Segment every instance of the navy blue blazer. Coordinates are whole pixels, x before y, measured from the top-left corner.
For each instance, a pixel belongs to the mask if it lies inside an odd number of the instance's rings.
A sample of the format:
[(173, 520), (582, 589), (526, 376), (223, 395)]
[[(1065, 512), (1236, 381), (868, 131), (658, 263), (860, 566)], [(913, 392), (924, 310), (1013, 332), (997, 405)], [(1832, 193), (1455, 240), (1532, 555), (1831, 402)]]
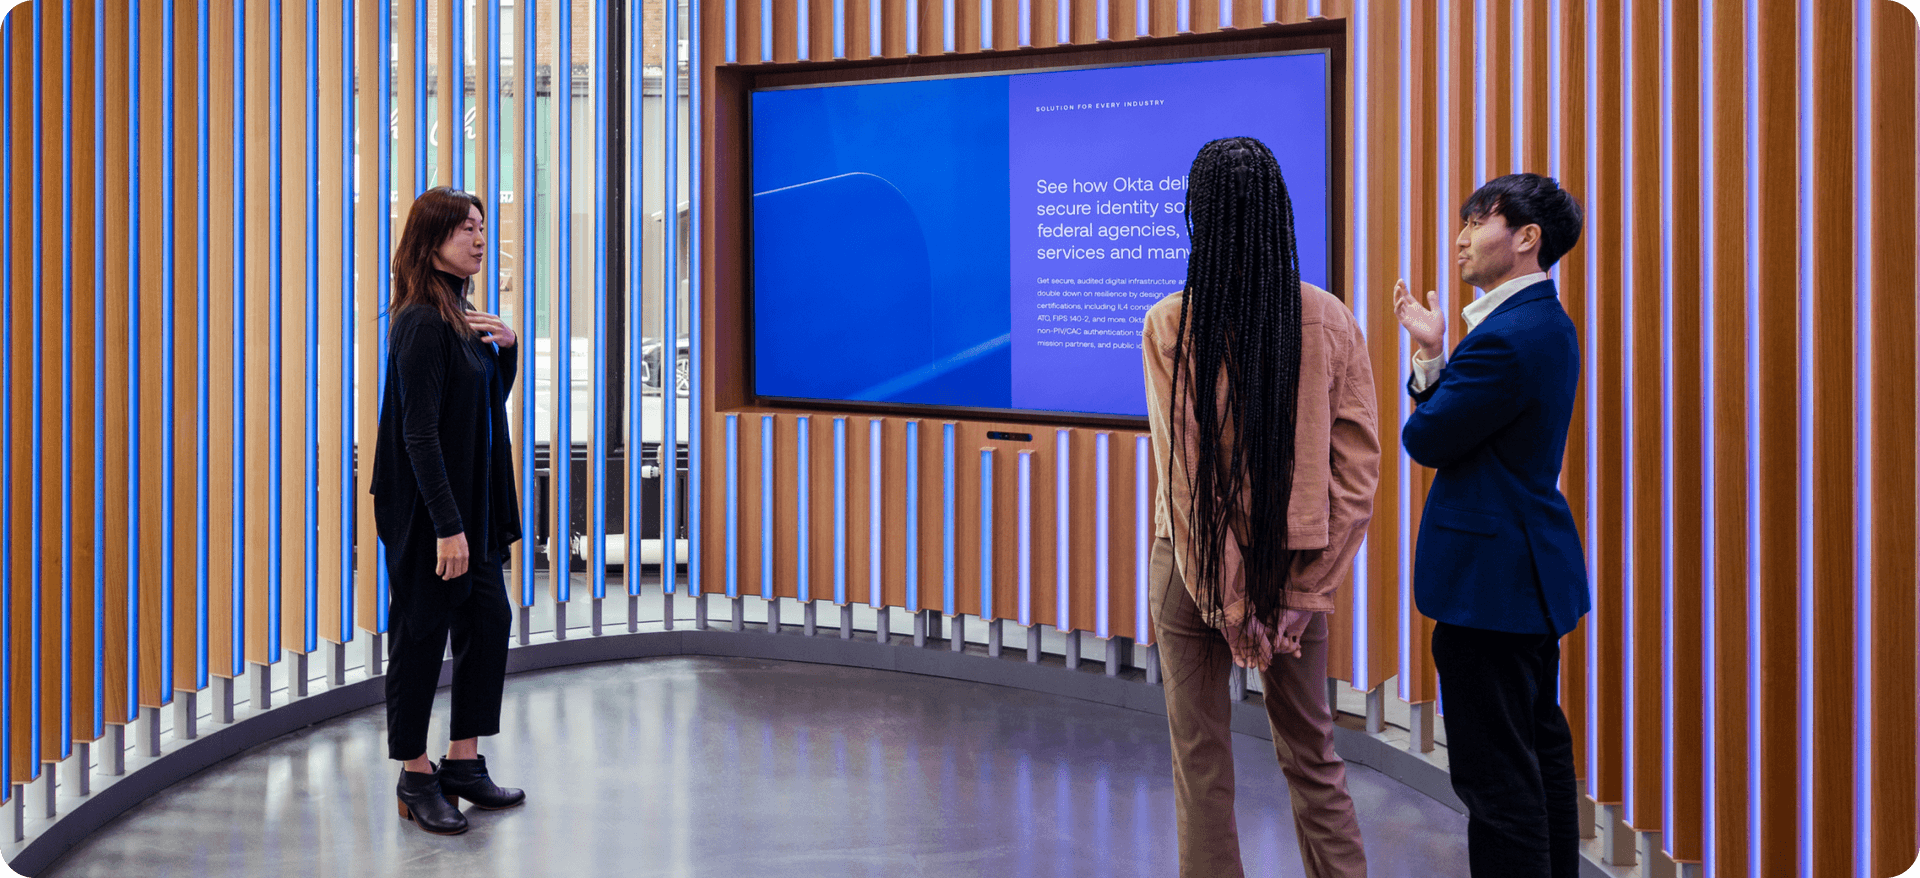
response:
[(1437, 470), (1425, 503), (1415, 552), (1414, 583), (1417, 607), (1428, 617), (1454, 625), (1509, 632), (1565, 635), (1591, 607), (1583, 550), (1569, 506), (1558, 486), (1581, 363), (1575, 327), (1561, 306), (1552, 281), (1542, 281), (1513, 294), (1460, 342), (1434, 384), (1413, 396), (1418, 405), (1403, 427), (1402, 445), (1414, 461)]

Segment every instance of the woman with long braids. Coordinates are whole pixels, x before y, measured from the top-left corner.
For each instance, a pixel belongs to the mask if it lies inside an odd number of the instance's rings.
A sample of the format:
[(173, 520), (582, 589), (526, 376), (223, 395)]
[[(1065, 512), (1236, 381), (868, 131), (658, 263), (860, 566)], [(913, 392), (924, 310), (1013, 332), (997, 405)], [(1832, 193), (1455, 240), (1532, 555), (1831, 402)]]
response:
[[(468, 301), (470, 278), (484, 267), (487, 240), (482, 200), (470, 193), (441, 186), (421, 194), (412, 209), (393, 259), (393, 299), (390, 307), (389, 358), (373, 465), (375, 526), (385, 547), (390, 592), (389, 662), (386, 684), (389, 758), (403, 762), (397, 788), (399, 814), (432, 833), (459, 834), (468, 828), (458, 800), (489, 810), (521, 804), (523, 791), (495, 785), (477, 748), (477, 737), (498, 733), (512, 613), (501, 569), (506, 551), (521, 535), (504, 401), (517, 373), (516, 335), (499, 317), (472, 309)], [(449, 747), (439, 767), (427, 759), (427, 732), (441, 664), (450, 637), (453, 650)]]
[(1310, 878), (1365, 876), (1366, 862), (1326, 699), (1327, 623), (1336, 586), (1347, 579), (1370, 518), (1379, 462), (1372, 375), (1359, 323), (1340, 299), (1299, 279), (1291, 203), (1279, 166), (1265, 144), (1250, 138), (1226, 138), (1205, 144), (1190, 167), (1185, 213), (1191, 246), (1185, 289), (1158, 302), (1146, 315), (1142, 349), (1158, 483), (1150, 587), (1172, 742), (1182, 878), (1234, 878), (1243, 874), (1235, 820), (1228, 681), (1231, 663), (1261, 674), (1275, 748), (1288, 784), (1303, 863)]

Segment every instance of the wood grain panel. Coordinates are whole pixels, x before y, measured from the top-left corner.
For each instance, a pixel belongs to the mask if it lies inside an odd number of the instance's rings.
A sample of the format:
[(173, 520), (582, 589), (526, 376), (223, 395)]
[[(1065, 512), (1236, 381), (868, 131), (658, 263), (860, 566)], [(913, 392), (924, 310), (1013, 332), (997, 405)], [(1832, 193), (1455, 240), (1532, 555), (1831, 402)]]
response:
[(1518, 96), (1514, 94), (1512, 77), (1516, 56), (1511, 24), (1513, 10), (1511, 0), (1485, 0), (1483, 7), (1484, 31), (1477, 34), (1485, 50), (1476, 73), (1483, 81), (1487, 104), (1479, 109), (1477, 135), (1484, 149), (1485, 162), (1476, 184), (1513, 172), (1516, 159), (1512, 150), (1513, 108)]
[(44, 6), (35, 9), (35, 34), (42, 69), (37, 97), (40, 101), (39, 157), (25, 181), (16, 176), (15, 183), (37, 186), (40, 230), (33, 240), (31, 260), (37, 260), (35, 332), (40, 343), (38, 398), (33, 406), (39, 419), (37, 459), (31, 470), (38, 478), (38, 533), (34, 534), (41, 553), (39, 577), (41, 645), (40, 653), (41, 759), (51, 762), (61, 757), (65, 745), (61, 730), (64, 698), (61, 674), (65, 658), (62, 651), (63, 545), (62, 523), (65, 511), (62, 495), (63, 444), (62, 403), (64, 399), (61, 364), (66, 345), (62, 332), (61, 228), (63, 213), (60, 197), (61, 141), (60, 17), (56, 7)]
[[(162, 556), (172, 548), (163, 541), (161, 520), (172, 512), (162, 504), (162, 439), (164, 328), (164, 291), (162, 280), (164, 228), (169, 219), (162, 200), (163, 180), (173, 170), (163, 165), (166, 120), (163, 101), (137, 101), (139, 141), (135, 149), (140, 213), (130, 220), (137, 223), (139, 255), (130, 265), (137, 274), (138, 324), (152, 331), (139, 334), (138, 356), (131, 379), (138, 382), (139, 449), (132, 481), (139, 493), (139, 557), (151, 560), (135, 567), (139, 580), (138, 633), (140, 673), (139, 706), (158, 707), (171, 695), (163, 691), (170, 658), (162, 647)], [(165, 47), (159, 11), (149, 6), (137, 12), (133, 32), (139, 34), (140, 69), (133, 86), (134, 93), (160, 93)]]
[(1920, 433), (1913, 390), (1920, 321), (1916, 320), (1916, 217), (1916, 97), (1915, 28), (1891, 3), (1877, 4), (1871, 23), (1872, 78), (1871, 109), (1875, 137), (1870, 149), (1873, 182), (1872, 353), (1873, 496), (1871, 550), (1873, 749), (1872, 825), (1873, 843), (1870, 874), (1895, 875), (1910, 865), (1920, 838), (1916, 834), (1916, 768), (1912, 743), (1920, 735), (1914, 710), (1905, 704), (1920, 687), (1916, 677), (1915, 621), (1920, 618), (1915, 592), (1917, 531), (1916, 470), (1911, 438)]
[[(871, 5), (861, 0), (847, 0), (843, 21), (846, 56), (848, 60), (863, 60), (872, 56), (871, 35), (878, 24), (871, 19)], [(743, 62), (749, 60), (742, 51), (739, 59)], [(746, 10), (742, 9), (735, 15), (744, 15)], [(717, 53), (708, 57), (722, 57)], [(709, 20), (724, 20), (717, 17)], [(720, 0), (715, 0), (717, 8)], [(741, 0), (732, 0), (737, 3)]]
[(916, 55), (939, 55), (945, 53), (945, 8), (943, 0), (909, 0), (917, 5), (917, 21), (918, 27)]
[[(1586, 318), (1589, 294), (1586, 277), (1593, 244), (1589, 228), (1583, 228), (1581, 238), (1562, 260), (1554, 275), (1564, 307), (1572, 320), (1583, 359), (1571, 417), (1561, 483), (1584, 548), (1593, 537), (1587, 518), (1588, 489), (1587, 470), (1592, 451), (1588, 434), (1587, 399), (1597, 377), (1587, 372), (1585, 356), (1592, 341)], [(1582, 206), (1592, 205), (1591, 183), (1586, 172), (1587, 151), (1584, 144), (1588, 122), (1585, 40), (1588, 26), (1584, 8), (1561, 7), (1560, 29), (1551, 35), (1559, 58), (1560, 86), (1550, 99), (1559, 103), (1558, 155), (1549, 155), (1549, 167), (1564, 189)], [(1587, 738), (1592, 717), (1587, 714), (1587, 694), (1591, 684), (1585, 667), (1592, 615), (1587, 616), (1562, 642), (1561, 702), (1572, 736), (1576, 776), (1583, 781), (1587, 778)]]
[(1708, 365), (1712, 380), (1713, 480), (1713, 560), (1714, 601), (1709, 611), (1715, 646), (1707, 672), (1714, 685), (1714, 698), (1703, 707), (1714, 714), (1714, 737), (1706, 743), (1715, 755), (1717, 771), (1706, 782), (1716, 820), (1714, 837), (1703, 839), (1711, 859), (1723, 875), (1749, 875), (1747, 832), (1753, 792), (1748, 787), (1748, 663), (1749, 648), (1747, 581), (1749, 485), (1746, 464), (1753, 437), (1746, 432), (1748, 389), (1752, 380), (1746, 369), (1748, 256), (1745, 239), (1745, 169), (1753, 159), (1745, 135), (1746, 115), (1742, 105), (1746, 64), (1744, 5), (1718, 2), (1714, 7), (1708, 52), (1713, 61), (1712, 78), (1712, 160), (1706, 181), (1713, 191), (1709, 238), (1714, 255), (1712, 275), (1705, 279), (1710, 300), (1713, 359)]
[(1066, 0), (1069, 4), (1069, 39), (1072, 43), (1082, 45), (1095, 43), (1098, 38), (1098, 9), (1096, 0)]
[[(205, 553), (207, 601), (207, 664), (212, 676), (232, 676), (234, 650), (226, 632), (245, 622), (232, 598), (234, 543), (234, 523), (234, 486), (242, 476), (265, 475), (265, 469), (243, 472), (244, 455), (252, 455), (252, 441), (234, 449), (234, 420), (241, 413), (233, 395), (246, 389), (246, 378), (234, 365), (234, 330), (238, 329), (238, 288), (264, 289), (251, 283), (252, 277), (233, 277), (237, 257), (250, 257), (266, 227), (250, 224), (229, 234), (209, 234), (204, 272), (207, 282), (205, 364), (207, 370), (205, 510), (207, 514), (207, 549)], [(236, 61), (241, 34), (232, 15), (207, 15), (207, 178), (200, 182), (207, 193), (207, 232), (229, 224), (243, 187), (233, 179), (249, 151), (234, 149), (234, 120), (246, 101)]]
[[(528, 434), (526, 407), (530, 405), (536, 381), (536, 365), (532, 356), (536, 309), (532, 247), (534, 223), (535, 162), (528, 160), (529, 129), (534, 127), (535, 65), (516, 61), (511, 70), (510, 104), (503, 96), (502, 149), (513, 156), (511, 178), (503, 173), (503, 186), (514, 192), (511, 203), (504, 208), (501, 239), (502, 261), (509, 275), (508, 289), (503, 291), (503, 309), (512, 311), (521, 340), (515, 347), (520, 359), (517, 386), (508, 403), (509, 426), (517, 484), (516, 491), (523, 508), (523, 538), (510, 548), (510, 563), (515, 575), (509, 586), (516, 606), (529, 606), (533, 568), (541, 548), (536, 543), (542, 526), (536, 514), (524, 514), (525, 510), (539, 507), (532, 481), (520, 475), (532, 469), (533, 439)], [(512, 28), (513, 57), (521, 60), (532, 53), (537, 12), (532, 6), (515, 7), (517, 19)], [(502, 22), (503, 42), (509, 29)]]
[(88, 3), (73, 4), (66, 24), (78, 38), (72, 41), (69, 103), (71, 212), (65, 237), (70, 269), (71, 348), (70, 420), (71, 462), (69, 524), (71, 535), (71, 648), (68, 655), (71, 690), (68, 702), (71, 712), (70, 740), (93, 741), (96, 722), (95, 695), (105, 681), (97, 679), (95, 626), (102, 608), (95, 591), (100, 582), (95, 566), (101, 531), (96, 514), (100, 510), (95, 496), (100, 476), (95, 454), (101, 447), (96, 408), (101, 399), (96, 387), (100, 348), (95, 339), (100, 288), (95, 269), (98, 249), (103, 243), (96, 227), (96, 129), (95, 65), (98, 48), (90, 37), (95, 28), (96, 11)]
[(1156, 37), (1171, 36), (1178, 32), (1178, 0), (1149, 0), (1149, 35)]
[(168, 548), (174, 558), (173, 595), (173, 629), (174, 645), (172, 690), (177, 693), (197, 690), (199, 664), (198, 647), (199, 578), (196, 571), (199, 390), (196, 377), (199, 356), (198, 293), (196, 271), (198, 237), (195, 181), (200, 180), (198, 150), (194, 128), (199, 109), (197, 59), (198, 46), (196, 10), (183, 4), (174, 7), (172, 58), (174, 66), (173, 162), (167, 170), (172, 176), (174, 200), (170, 217), (173, 223), (173, 281), (170, 289), (173, 330), (171, 357), (174, 374), (171, 392), (173, 457), (162, 465), (170, 467), (173, 475), (172, 513), (174, 544)]
[(807, 50), (809, 60), (822, 61), (835, 59), (834, 44), (834, 8), (832, 0), (809, 0), (807, 13), (808, 17), (808, 43)]
[(1056, 583), (1056, 588), (1066, 587), (1069, 595), (1069, 617), (1062, 626), (1074, 631), (1094, 631), (1097, 516), (1108, 512), (1096, 504), (1097, 454), (1095, 444), (1097, 430), (1078, 428), (1069, 431), (1069, 538), (1068, 551), (1070, 580), (1066, 583)]
[[(992, 47), (995, 51), (1004, 51), (1019, 48), (1019, 9), (1017, 0), (982, 0), (991, 4), (992, 13), (991, 17)], [(1125, 5), (1127, 11), (1123, 13), (1130, 22), (1132, 14), (1132, 4), (1116, 3), (1109, 3), (1109, 9), (1114, 10)], [(1130, 38), (1134, 33), (1130, 26), (1125, 32)]]
[[(1796, 71), (1792, 66), (1762, 64), (1748, 75), (1758, 76), (1758, 105), (1746, 109), (1758, 115), (1759, 137), (1752, 145), (1759, 165), (1752, 216), (1780, 217), (1780, 221), (1761, 224), (1748, 260), (1758, 286), (1758, 343), (1763, 351), (1781, 351), (1782, 357), (1761, 356), (1757, 384), (1784, 390), (1766, 395), (1758, 416), (1759, 481), (1755, 487), (1759, 521), (1759, 630), (1750, 632), (1768, 647), (1761, 651), (1759, 714), (1748, 719), (1764, 728), (1794, 728), (1799, 708), (1797, 688), (1799, 628), (1806, 621), (1798, 618), (1796, 572), (1800, 561), (1796, 517), (1801, 498), (1796, 479), (1799, 467), (1798, 419), (1803, 400), (1783, 389), (1796, 387), (1797, 352), (1800, 290), (1797, 260), (1800, 216), (1796, 160), (1800, 99), (1796, 92)], [(1762, 826), (1795, 827), (1798, 810), (1797, 735), (1761, 735), (1759, 754), (1750, 754), (1759, 767), (1760, 788), (1755, 791)], [(1792, 15), (1757, 15), (1759, 58), (1796, 56), (1798, 23)], [(1796, 832), (1766, 832), (1758, 842), (1759, 860), (1750, 864), (1751, 874), (1767, 875), (1789, 869), (1796, 858)]]
[(33, 638), (36, 627), (33, 596), (38, 584), (33, 577), (31, 545), (36, 538), (32, 526), (31, 398), (32, 282), (32, 79), (31, 75), (33, 30), (30, 7), (19, 6), (4, 17), (6, 118), (5, 197), (9, 228), (0, 232), (6, 236), (6, 297), (7, 441), (6, 474), (10, 488), (7, 501), (9, 668), (7, 699), (10, 764), (6, 766), (8, 781), (21, 784), (37, 777), (38, 767), (33, 752), (37, 732), (34, 722), (35, 693)]
[(371, 461), (376, 436), (380, 382), (381, 312), (385, 306), (380, 293), (383, 260), (378, 233), (383, 220), (390, 221), (390, 209), (384, 197), (378, 169), (378, 148), (389, 134), (388, 120), (382, 117), (378, 92), (382, 61), (379, 0), (360, 0), (355, 58), (358, 101), (359, 195), (355, 211), (355, 247), (354, 322), (350, 329), (355, 343), (354, 386), (342, 389), (352, 407), (354, 452), (353, 500), (348, 504), (353, 523), (347, 536), (353, 546), (354, 621), (362, 631), (381, 631), (377, 537), (372, 522)]
[(809, 522), (808, 545), (809, 561), (808, 570), (810, 599), (832, 601), (836, 574), (835, 553), (835, 473), (834, 418), (829, 416), (808, 417), (809, 455), (805, 463), (809, 489), (805, 513)]
[(277, 327), (282, 343), (281, 380), (278, 389), (282, 397), (281, 430), (282, 491), (276, 501), (280, 506), (281, 569), (272, 586), (281, 589), (280, 640), (285, 651), (306, 652), (308, 536), (319, 528), (319, 521), (308, 519), (308, 403), (316, 394), (310, 371), (317, 367), (308, 356), (309, 336), (317, 327), (307, 319), (309, 305), (318, 301), (322, 291), (310, 285), (309, 260), (318, 260), (318, 249), (309, 250), (307, 219), (310, 206), (318, 206), (318, 180), (309, 170), (319, 157), (308, 152), (309, 110), (306, 58), (309, 46), (305, 5), (283, 8), (279, 81), (282, 112), (276, 121), (281, 133), (280, 170), (281, 210), (282, 309)]
[[(1391, 311), (1392, 288), (1382, 276), (1370, 284), (1369, 297), (1389, 299), (1360, 318), (1367, 335), (1375, 390), (1377, 432), (1381, 448), (1381, 470), (1369, 535), (1370, 575), (1375, 583), (1388, 582), (1397, 601), (1402, 589), (1411, 591), (1411, 581), (1401, 581), (1400, 519), (1403, 509), (1410, 523), (1405, 544), (1411, 549), (1429, 472), (1408, 460), (1403, 474), (1399, 426), (1414, 405), (1403, 389), (1413, 348)], [(1404, 232), (1411, 236), (1407, 283), (1419, 296), (1440, 289), (1446, 278), (1436, 265), (1451, 265), (1450, 248), (1441, 246), (1450, 204), (1450, 193), (1442, 188), (1445, 171), (1435, 149), (1414, 148), (1404, 141), (1401, 148), (1410, 150), (1411, 227)], [(1430, 39), (1409, 46), (1409, 69), (1406, 74), (1413, 130), (1438, 132), (1447, 82), (1440, 65), (1440, 46)], [(1436, 679), (1425, 634), (1429, 625), (1410, 602), (1405, 619), (1395, 606), (1395, 628), (1408, 627), (1407, 661), (1400, 690), (1411, 703), (1429, 702), (1437, 697)], [(1432, 4), (1413, 4), (1409, 26), (1416, 33), (1436, 33), (1449, 10)], [(1356, 88), (1347, 94), (1350, 105), (1359, 92)]]
[[(300, 533), (299, 529), (276, 531), (273, 527), (281, 498), (272, 491), (273, 479), (284, 479), (284, 471), (274, 469), (273, 429), (279, 427), (271, 401), (273, 371), (278, 365), (273, 352), (278, 326), (272, 300), (270, 261), (276, 256), (270, 234), (278, 219), (270, 212), (269, 192), (273, 177), (271, 145), (279, 121), (270, 117), (272, 62), (269, 52), (272, 23), (263, 10), (246, 15), (244, 35), (244, 108), (245, 177), (240, 190), (245, 199), (243, 222), (247, 225), (245, 275), (236, 281), (236, 301), (245, 303), (245, 454), (244, 518), (245, 660), (260, 665), (278, 658), (268, 650), (269, 593), (280, 585), (269, 562), (269, 549), (283, 532)], [(298, 306), (305, 296), (286, 297), (283, 284), (281, 298)], [(301, 224), (288, 224), (297, 236)]]
[(986, 444), (985, 430), (976, 424), (957, 422), (953, 424), (954, 437), (952, 448), (954, 473), (954, 573), (955, 612), (976, 615), (980, 614), (980, 548), (981, 544), (980, 507), (980, 492), (981, 468), (979, 448)]
[(796, 0), (771, 0), (772, 47), (772, 59), (774, 63), (787, 63), (797, 59), (798, 12)]
[(757, 64), (762, 62), (766, 48), (763, 44), (762, 13), (761, 3), (751, 0), (735, 0), (736, 47), (738, 62), (742, 64)]
[(1063, 625), (1065, 620), (1058, 619), (1056, 597), (1060, 585), (1057, 573), (1057, 499), (1056, 472), (1059, 462), (1055, 429), (1042, 427), (1032, 430), (1034, 441), (1030, 463), (1030, 578), (1031, 616), (1033, 624)]
[(954, 0), (955, 38), (955, 50), (960, 53), (972, 53), (980, 51), (982, 34), (982, 12), (989, 0)]
[(910, 442), (906, 452), (917, 460), (917, 503), (913, 509), (915, 527), (906, 537), (916, 543), (915, 586), (907, 596), (907, 607), (916, 610), (940, 610), (943, 605), (944, 573), (943, 564), (944, 491), (942, 466), (943, 458), (941, 421), (909, 419), (908, 424), (918, 423), (917, 439)]
[[(494, 81), (490, 60), (506, 51), (504, 46), (497, 50), (490, 45), (489, 38), (493, 8), (493, 0), (479, 0), (472, 4), (472, 27), (475, 40), (473, 74), (474, 110), (475, 118), (473, 129), (476, 138), (470, 169), (474, 187), (488, 204), (488, 222), (497, 228), (503, 219), (498, 194), (489, 188), (491, 167), (488, 143), (494, 122), (491, 107), (495, 95), (503, 85)], [(719, 27), (709, 26), (702, 35), (702, 48), (713, 58), (715, 38), (723, 35)], [(454, 56), (464, 68), (465, 52), (456, 47)], [(506, 27), (501, 27), (501, 41), (506, 39)], [(706, 21), (720, 21), (720, 18), (708, 17)], [(500, 184), (504, 187), (510, 184), (503, 178)], [(712, 0), (699, 0), (710, 6)]]
[(1028, 44), (1035, 48), (1046, 48), (1060, 45), (1058, 3), (1070, 2), (1070, 0), (1028, 0), (1029, 18)]
[(1801, 322), (1800, 333), (1811, 332), (1813, 372), (1811, 398), (1801, 402), (1812, 407), (1812, 491), (1810, 511), (1813, 523), (1811, 550), (1811, 580), (1799, 586), (1812, 591), (1812, 619), (1801, 619), (1802, 630), (1811, 632), (1812, 656), (1801, 655), (1801, 670), (1814, 678), (1812, 704), (1800, 704), (1800, 711), (1811, 712), (1812, 839), (1806, 842), (1812, 861), (1837, 874), (1854, 873), (1853, 757), (1855, 605), (1854, 547), (1856, 531), (1853, 482), (1857, 460), (1854, 442), (1855, 318), (1854, 225), (1854, 184), (1853, 63), (1858, 50), (1851, 6), (1815, 15), (1812, 25), (1812, 72), (1812, 105), (1812, 203), (1804, 221), (1812, 223), (1813, 252), (1800, 251), (1801, 260), (1812, 259), (1812, 290), (1801, 289), (1801, 300), (1811, 293), (1812, 325)]
[(1623, 673), (1627, 626), (1623, 593), (1629, 580), (1623, 563), (1626, 542), (1621, 530), (1625, 457), (1620, 437), (1624, 425), (1623, 346), (1625, 288), (1620, 256), (1626, 241), (1622, 209), (1621, 76), (1622, 25), (1618, 3), (1597, 11), (1593, 74), (1597, 79), (1598, 102), (1591, 122), (1597, 153), (1593, 161), (1595, 186), (1589, 208), (1589, 255), (1594, 263), (1597, 338), (1590, 339), (1597, 365), (1588, 390), (1598, 397), (1593, 431), (1600, 532), (1588, 538), (1596, 542), (1594, 569), (1589, 571), (1594, 609), (1588, 625), (1589, 636), (1597, 638), (1596, 679), (1589, 681), (1597, 690), (1596, 726), (1588, 732), (1597, 738), (1598, 765), (1589, 766), (1589, 794), (1601, 805), (1625, 801), (1624, 719), (1628, 689)]
[(772, 554), (773, 595), (784, 598), (797, 598), (798, 566), (798, 519), (796, 512), (799, 463), (797, 452), (797, 424), (794, 414), (783, 414), (773, 418), (772, 541), (770, 548)]
[[(1548, 4), (1528, 3), (1521, 6), (1523, 41), (1522, 93), (1515, 98), (1520, 102), (1522, 153), (1514, 159), (1519, 170), (1559, 177), (1551, 155), (1551, 102), (1562, 96), (1551, 91), (1551, 55), (1564, 52), (1565, 44), (1560, 35), (1552, 31), (1551, 8)], [(1560, 14), (1564, 16), (1570, 13), (1563, 4)]]
[(888, 607), (909, 607), (907, 587), (906, 541), (912, 537), (907, 530), (907, 501), (905, 487), (907, 480), (907, 448), (905, 420), (896, 418), (883, 418), (880, 445), (882, 482), (881, 503), (883, 514), (881, 529), (882, 549), (882, 605)]
[(741, 413), (738, 422), (738, 512), (737, 579), (739, 594), (768, 595), (771, 582), (762, 574), (765, 555), (771, 548), (763, 537), (763, 493), (762, 478), (764, 449), (762, 412)]
[(130, 205), (134, 194), (130, 173), (132, 150), (139, 147), (131, 138), (129, 84), (131, 78), (129, 12), (123, 4), (101, 4), (106, 41), (97, 49), (109, 58), (126, 59), (105, 65), (102, 133), (104, 137), (103, 175), (96, 183), (104, 189), (104, 235), (98, 245), (104, 248), (105, 274), (103, 289), (106, 339), (102, 364), (105, 392), (105, 417), (102, 423), (105, 446), (103, 528), (100, 539), (104, 555), (105, 601), (99, 611), (104, 615), (104, 710), (107, 723), (122, 724), (132, 712), (137, 694), (129, 684), (128, 636), (132, 623), (129, 598), (129, 545), (128, 482), (129, 464), (140, 448), (139, 437), (131, 433), (129, 417), (130, 389), (137, 384), (129, 361), (131, 316), (129, 246), (139, 233), (131, 227)]
[(346, 248), (352, 221), (352, 201), (342, 157), (353, 135), (353, 120), (348, 116), (350, 72), (346, 58), (353, 45), (342, 15), (322, 14), (318, 20), (319, 109), (318, 166), (320, 295), (324, 296), (318, 322), (317, 393), (317, 538), (319, 632), (326, 641), (340, 643), (352, 611), (342, 601), (351, 574), (342, 561), (347, 538), (342, 525), (342, 432), (346, 410), (340, 390), (345, 374), (343, 302), (350, 296), (347, 261), (354, 256)]
[[(1627, 568), (1633, 610), (1627, 624), (1636, 635), (1662, 631), (1663, 508), (1667, 501), (1661, 479), (1663, 324), (1658, 293), (1662, 283), (1662, 228), (1636, 221), (1648, 211), (1661, 209), (1660, 69), (1649, 61), (1660, 56), (1660, 8), (1657, 0), (1630, 0), (1630, 30), (1624, 35), (1632, 57), (1627, 75), (1631, 138), (1624, 146), (1630, 153), (1625, 182), (1632, 207), (1623, 248), (1630, 261), (1625, 288), (1647, 293), (1628, 297), (1624, 327), (1631, 352), (1627, 375), (1630, 431), (1620, 436), (1630, 458), (1631, 505)], [(1627, 793), (1629, 819), (1636, 830), (1659, 831), (1667, 827), (1662, 792), (1663, 767), (1670, 756), (1661, 743), (1664, 717), (1661, 695), (1663, 638), (1635, 635), (1627, 647), (1632, 650), (1629, 737), (1632, 785)]]
[[(1151, 509), (1149, 505), (1148, 531), (1142, 534), (1136, 526), (1136, 502), (1135, 437), (1142, 434), (1117, 431), (1099, 431), (1095, 440), (1104, 435), (1107, 446), (1107, 465), (1104, 470), (1109, 486), (1108, 505), (1097, 513), (1107, 516), (1108, 525), (1106, 562), (1107, 566), (1108, 608), (1107, 619), (1110, 636), (1140, 638), (1141, 634), (1135, 627), (1136, 545), (1151, 534)], [(1097, 608), (1089, 620), (1096, 626), (1101, 622)], [(1149, 459), (1148, 472), (1153, 472)]]
[(876, 512), (870, 502), (870, 456), (879, 452), (870, 439), (871, 419), (864, 417), (849, 417), (847, 429), (847, 594), (850, 603), (870, 603), (873, 599), (871, 554), (873, 543), (870, 532), (871, 522)]
[[(434, 30), (429, 24), (438, 24), (441, 37), (446, 38), (452, 9), (448, 0), (432, 0), (432, 15), (439, 19), (431, 23), (420, 15), (419, 3), (402, 0), (391, 4), (391, 126), (388, 130), (392, 151), (391, 179), (396, 213), (392, 241), (396, 246), (414, 200), (420, 192), (447, 178), (451, 156), (447, 124), (440, 125), (441, 155), (434, 156), (418, 121), (421, 103), (428, 100), (429, 81), (423, 81), (418, 72), (423, 65), (429, 67), (427, 78), (439, 86), (438, 103), (441, 123), (450, 122), (446, 97), (447, 70), (440, 69), (429, 34)], [(416, 162), (436, 160), (424, 178), (416, 174)], [(379, 142), (362, 141), (368, 157)], [(440, 74), (437, 80), (432, 80), (435, 71)]]
[(1187, 0), (1189, 29), (1194, 33), (1212, 33), (1218, 31), (1220, 26), (1220, 12), (1217, 0)]

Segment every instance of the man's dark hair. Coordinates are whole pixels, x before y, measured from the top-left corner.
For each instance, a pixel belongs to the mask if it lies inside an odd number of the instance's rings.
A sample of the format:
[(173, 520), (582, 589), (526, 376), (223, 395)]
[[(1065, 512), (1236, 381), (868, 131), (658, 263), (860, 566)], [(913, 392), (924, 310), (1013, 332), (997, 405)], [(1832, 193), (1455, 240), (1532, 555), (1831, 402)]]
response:
[(1461, 221), (1498, 214), (1516, 231), (1529, 224), (1538, 224), (1542, 231), (1538, 260), (1542, 269), (1549, 269), (1572, 248), (1579, 238), (1583, 223), (1583, 211), (1580, 205), (1551, 178), (1529, 173), (1503, 175), (1481, 186), (1460, 209)]

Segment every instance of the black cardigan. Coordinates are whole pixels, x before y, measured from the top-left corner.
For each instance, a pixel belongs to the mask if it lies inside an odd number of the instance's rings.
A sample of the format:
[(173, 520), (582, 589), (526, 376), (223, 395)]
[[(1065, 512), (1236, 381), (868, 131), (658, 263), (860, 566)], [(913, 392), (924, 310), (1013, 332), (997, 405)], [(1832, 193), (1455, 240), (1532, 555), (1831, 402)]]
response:
[(498, 351), (493, 344), (460, 336), (435, 310), (414, 306), (391, 315), (388, 364), (373, 464), (372, 490), (376, 528), (394, 563), (432, 563), (436, 539), (465, 533), (473, 563), (501, 555), (522, 536), (504, 402), (517, 374), (517, 357), (513, 351)]

